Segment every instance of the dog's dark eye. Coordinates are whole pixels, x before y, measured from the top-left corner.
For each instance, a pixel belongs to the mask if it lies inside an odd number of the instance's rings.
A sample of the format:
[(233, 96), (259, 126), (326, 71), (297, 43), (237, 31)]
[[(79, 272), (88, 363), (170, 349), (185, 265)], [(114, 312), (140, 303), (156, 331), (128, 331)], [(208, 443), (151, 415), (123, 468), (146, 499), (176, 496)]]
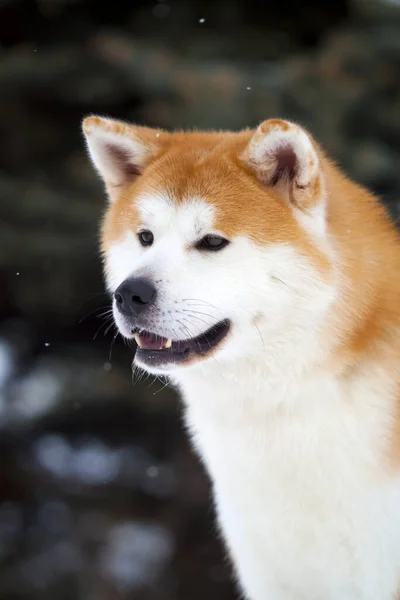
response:
[(148, 230), (144, 230), (144, 231), (139, 232), (138, 237), (140, 242), (142, 246), (150, 246), (152, 245), (154, 240), (154, 236), (152, 232)]
[(195, 245), (198, 250), (218, 251), (222, 249), (229, 244), (229, 240), (226, 239), (219, 236), (213, 235), (207, 235)]

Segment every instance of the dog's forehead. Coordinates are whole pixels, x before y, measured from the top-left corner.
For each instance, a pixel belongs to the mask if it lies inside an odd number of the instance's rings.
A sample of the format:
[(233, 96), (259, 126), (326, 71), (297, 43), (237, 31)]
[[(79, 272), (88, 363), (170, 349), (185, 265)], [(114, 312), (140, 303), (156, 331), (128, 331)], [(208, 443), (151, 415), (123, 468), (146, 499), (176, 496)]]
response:
[(202, 198), (194, 196), (189, 196), (183, 199), (178, 202), (172, 193), (162, 192), (144, 194), (136, 200), (136, 207), (140, 220), (143, 225), (160, 232), (171, 230), (181, 232), (186, 236), (192, 236), (197, 237), (208, 231), (212, 231), (215, 223), (215, 207)]

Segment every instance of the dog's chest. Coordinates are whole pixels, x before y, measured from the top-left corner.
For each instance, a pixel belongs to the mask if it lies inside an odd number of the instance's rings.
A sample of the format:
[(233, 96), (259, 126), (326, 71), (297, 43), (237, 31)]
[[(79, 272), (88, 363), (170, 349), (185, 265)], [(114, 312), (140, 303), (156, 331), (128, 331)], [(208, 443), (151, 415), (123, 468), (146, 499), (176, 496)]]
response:
[[(392, 600), (400, 574), (400, 481), (389, 481), (379, 472), (378, 457), (387, 420), (372, 401), (371, 409), (360, 418), (358, 403), (368, 406), (371, 400), (366, 389), (363, 397), (348, 398), (346, 404), (334, 382), (321, 382), (295, 390), (295, 403), (274, 410), (251, 414), (254, 407), (253, 399), (248, 398), (250, 411), (246, 411), (246, 399), (236, 397), (240, 390), (232, 388), (224, 390), (224, 397), (208, 394), (198, 386), (193, 394), (188, 396), (187, 420), (196, 447), (211, 475), (218, 518), (242, 585), (251, 600), (377, 600)], [(229, 413), (219, 409), (224, 405), (232, 407)], [(219, 408), (211, 405), (220, 402)]]

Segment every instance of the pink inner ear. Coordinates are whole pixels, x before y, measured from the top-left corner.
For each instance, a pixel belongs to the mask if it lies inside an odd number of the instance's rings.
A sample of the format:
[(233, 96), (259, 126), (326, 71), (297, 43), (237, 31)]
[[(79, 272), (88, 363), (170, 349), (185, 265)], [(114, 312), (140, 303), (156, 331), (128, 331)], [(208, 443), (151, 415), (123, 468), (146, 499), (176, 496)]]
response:
[[(294, 149), (290, 146), (284, 146), (276, 149), (273, 155), (276, 162), (276, 169), (271, 179), (271, 185), (275, 185), (283, 179), (290, 181), (292, 181), (296, 174), (296, 170), (297, 158)], [(270, 158), (269, 154), (268, 158)]]
[(107, 143), (106, 150), (115, 166), (121, 173), (124, 179), (130, 179), (142, 174), (138, 166), (132, 162), (132, 157), (127, 150), (120, 146), (113, 144)]

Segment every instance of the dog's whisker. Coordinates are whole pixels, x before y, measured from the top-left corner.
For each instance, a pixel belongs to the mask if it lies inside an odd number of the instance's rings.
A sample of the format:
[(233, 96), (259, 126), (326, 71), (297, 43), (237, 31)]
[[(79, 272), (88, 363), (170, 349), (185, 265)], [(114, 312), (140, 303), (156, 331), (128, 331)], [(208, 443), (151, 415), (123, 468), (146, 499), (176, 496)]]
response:
[(176, 311), (181, 314), (186, 314), (191, 317), (200, 321), (206, 325), (208, 327), (210, 327), (212, 324), (199, 317), (195, 314), (191, 314), (190, 312), (186, 311)]
[(195, 303), (200, 306), (207, 307), (207, 306), (212, 308), (213, 309), (218, 311), (222, 314), (223, 314), (222, 310), (208, 301), (203, 301), (199, 299), (184, 299), (181, 301), (187, 303), (192, 302), (191, 306), (196, 305), (193, 303)]
[(192, 333), (189, 328), (185, 325), (183, 324), (181, 320), (178, 320), (178, 322), (181, 326), (181, 330), (183, 330), (183, 334), (184, 334), (188, 335), (188, 339), (189, 338), (193, 337)]
[(102, 329), (103, 327), (107, 327), (107, 322), (104, 323), (103, 322), (97, 330), (95, 334), (94, 333), (93, 342), (96, 339), (99, 333)]
[(254, 325), (257, 330), (260, 337), (263, 345), (263, 349), (265, 350), (265, 342), (260, 330), (257, 324), (258, 323), (253, 322)]
[(181, 312), (188, 313), (192, 315), (199, 314), (211, 318), (209, 319), (213, 318), (211, 314), (207, 313), (205, 313), (201, 311), (194, 310), (182, 309)]
[(158, 390), (157, 390), (152, 394), (154, 395), (158, 394), (158, 393), (163, 391), (166, 387), (169, 387), (169, 382), (167, 376), (164, 383), (163, 381), (162, 380), (162, 379), (156, 376), (156, 378), (159, 382), (164, 384), (163, 387)]
[(113, 311), (114, 310), (110, 309), (105, 311), (104, 312), (99, 314), (100, 315), (96, 315), (96, 318), (103, 318), (107, 316), (108, 317), (113, 316)]
[(113, 309), (109, 309), (108, 305), (106, 306), (97, 307), (82, 317), (78, 322), (79, 324), (95, 313), (101, 310), (106, 309), (112, 310)]
[[(201, 331), (199, 327), (189, 321), (188, 321), (190, 324), (197, 328), (201, 335)], [(206, 340), (210, 350), (212, 349), (212, 347), (210, 342), (206, 337)], [(197, 341), (198, 346), (200, 351), (201, 351), (201, 345), (199, 341)], [(183, 320), (187, 320), (184, 316), (182, 319)], [(214, 356), (212, 357), (216, 360)], [(218, 362), (217, 360), (216, 362)]]
[(119, 332), (117, 328), (116, 332), (113, 337), (110, 344), (109, 357), (109, 362), (111, 362), (112, 358), (112, 353), (115, 342), (119, 334)]
[(114, 325), (114, 324), (112, 321), (107, 327), (105, 330), (103, 335), (106, 336), (110, 330), (111, 330)]

